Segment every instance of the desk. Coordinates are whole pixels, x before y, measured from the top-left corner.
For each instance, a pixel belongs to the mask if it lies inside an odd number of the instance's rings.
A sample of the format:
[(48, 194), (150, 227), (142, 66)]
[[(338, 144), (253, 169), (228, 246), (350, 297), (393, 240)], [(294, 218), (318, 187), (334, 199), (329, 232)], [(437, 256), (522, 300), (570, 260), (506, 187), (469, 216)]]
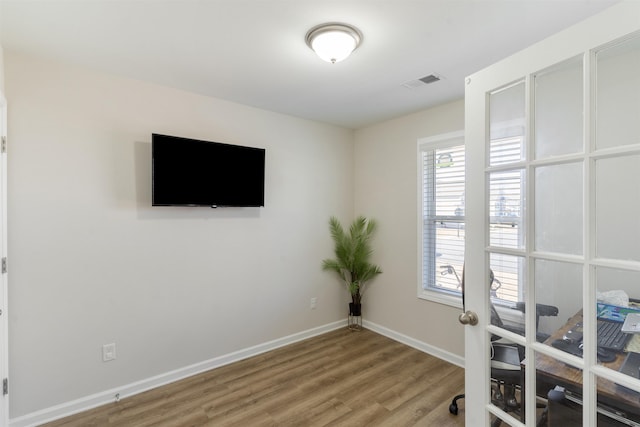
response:
[[(538, 394), (545, 393), (557, 385), (580, 395), (582, 394), (582, 370), (570, 366), (546, 355), (537, 354), (535, 366), (537, 371)], [(640, 420), (640, 393), (619, 386), (609, 380), (599, 377), (597, 379), (598, 403), (619, 410), (627, 414), (628, 418), (635, 420)], [(563, 335), (577, 323), (583, 320), (582, 310), (568, 320), (566, 324), (555, 332), (545, 343), (549, 345), (556, 339), (562, 339)], [(609, 363), (602, 363), (602, 365), (616, 371), (620, 368), (627, 353), (622, 353), (617, 355), (615, 360)]]

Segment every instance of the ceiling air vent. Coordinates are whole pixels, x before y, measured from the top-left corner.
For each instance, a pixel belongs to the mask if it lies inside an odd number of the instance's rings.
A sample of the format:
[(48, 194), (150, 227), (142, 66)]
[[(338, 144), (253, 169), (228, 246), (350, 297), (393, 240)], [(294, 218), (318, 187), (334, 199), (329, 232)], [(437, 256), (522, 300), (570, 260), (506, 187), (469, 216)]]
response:
[(442, 79), (440, 75), (433, 73), (418, 79), (405, 82), (402, 86), (410, 89), (414, 89), (430, 84), (434, 83)]

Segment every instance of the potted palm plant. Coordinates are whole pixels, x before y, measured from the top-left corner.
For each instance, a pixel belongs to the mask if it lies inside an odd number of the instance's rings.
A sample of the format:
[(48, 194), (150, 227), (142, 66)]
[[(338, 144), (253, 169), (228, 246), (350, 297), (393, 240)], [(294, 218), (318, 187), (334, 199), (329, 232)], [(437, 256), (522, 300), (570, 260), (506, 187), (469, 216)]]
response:
[(334, 259), (325, 259), (322, 263), (323, 270), (334, 271), (344, 283), (351, 297), (351, 303), (349, 303), (349, 327), (361, 325), (361, 300), (366, 288), (367, 283), (383, 271), (376, 265), (371, 263), (372, 248), (370, 242), (377, 228), (377, 224), (374, 220), (359, 216), (352, 223), (347, 233), (336, 217), (331, 217), (329, 221), (330, 233), (334, 242)]

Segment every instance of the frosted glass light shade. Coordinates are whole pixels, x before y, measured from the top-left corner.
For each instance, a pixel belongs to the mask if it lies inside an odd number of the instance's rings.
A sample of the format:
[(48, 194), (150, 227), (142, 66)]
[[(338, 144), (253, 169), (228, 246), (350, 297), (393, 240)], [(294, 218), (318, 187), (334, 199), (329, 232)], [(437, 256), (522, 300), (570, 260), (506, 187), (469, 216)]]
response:
[(312, 29), (307, 33), (306, 40), (308, 46), (322, 59), (328, 62), (334, 63), (342, 61), (350, 55), (359, 45), (362, 39), (361, 33), (354, 27), (343, 24), (331, 23), (333, 24), (323, 24)]

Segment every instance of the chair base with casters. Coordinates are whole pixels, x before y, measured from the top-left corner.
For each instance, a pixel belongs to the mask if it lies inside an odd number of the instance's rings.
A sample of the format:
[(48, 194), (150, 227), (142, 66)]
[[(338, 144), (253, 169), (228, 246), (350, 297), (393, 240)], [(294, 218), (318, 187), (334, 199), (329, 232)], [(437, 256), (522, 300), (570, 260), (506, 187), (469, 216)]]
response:
[(449, 407), (449, 412), (454, 415), (458, 415), (459, 408), (458, 407), (458, 400), (462, 399), (466, 396), (463, 394), (459, 394), (453, 398), (452, 402)]
[[(499, 407), (506, 412), (511, 412), (520, 413), (520, 406), (516, 398), (516, 393), (519, 389), (519, 385), (521, 381), (520, 361), (522, 358), (520, 347), (503, 340), (497, 340), (492, 343), (491, 372), (491, 400), (493, 404)], [(454, 397), (449, 407), (450, 414), (458, 415), (458, 400), (464, 398), (465, 394), (461, 394)]]
[[(520, 385), (522, 380), (520, 362), (524, 357), (524, 349), (510, 342), (498, 339), (492, 342), (491, 375), (492, 403), (506, 412), (511, 412), (521, 417), (521, 406), (516, 397), (517, 392), (521, 391)], [(547, 316), (557, 316), (559, 310), (555, 307), (542, 304), (536, 304), (536, 329), (540, 317)], [(503, 324), (492, 304), (492, 324), (519, 334), (524, 335), (522, 328), (514, 328)], [(458, 401), (464, 398), (465, 394), (455, 395), (449, 407), (449, 412), (454, 415), (458, 415)], [(546, 405), (539, 403), (537, 407), (543, 409), (537, 421), (537, 425), (546, 425), (547, 413)], [(536, 340), (542, 342), (547, 339), (548, 335), (537, 333)], [(524, 313), (524, 304), (519, 303), (513, 308)], [(496, 427), (501, 425), (501, 420), (497, 417), (491, 425)]]
[[(500, 391), (500, 384), (492, 384), (492, 403), (504, 410), (505, 405), (508, 409), (504, 412), (515, 412), (519, 414), (519, 404), (515, 398), (515, 389), (514, 389), (513, 399), (511, 398), (505, 397), (506, 395)], [(536, 426), (540, 427), (547, 426), (548, 416), (548, 406), (543, 403), (537, 403), (537, 408), (542, 410), (538, 418), (537, 419)], [(449, 412), (454, 415), (458, 415), (459, 408), (458, 407), (458, 400), (462, 399), (466, 396), (464, 394), (460, 394), (454, 397), (449, 407)], [(491, 427), (498, 427), (502, 424), (502, 420), (499, 418), (495, 418), (491, 424)]]

